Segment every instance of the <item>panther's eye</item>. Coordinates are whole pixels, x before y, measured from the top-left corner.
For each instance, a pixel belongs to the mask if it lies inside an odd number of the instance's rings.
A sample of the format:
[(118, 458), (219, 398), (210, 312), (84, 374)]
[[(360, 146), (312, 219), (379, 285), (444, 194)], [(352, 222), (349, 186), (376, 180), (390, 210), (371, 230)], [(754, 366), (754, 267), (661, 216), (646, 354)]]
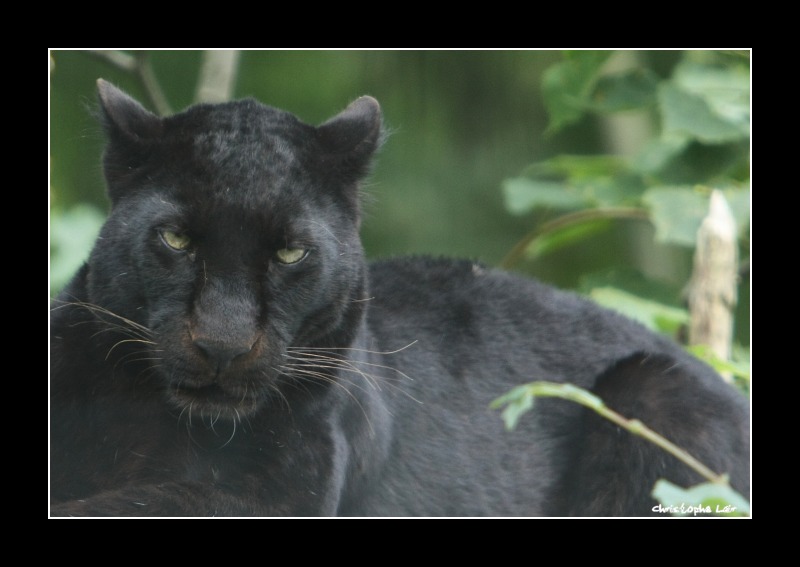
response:
[(183, 251), (187, 249), (191, 242), (190, 238), (185, 234), (165, 229), (160, 231), (160, 235), (163, 242), (170, 248), (177, 251)]
[(279, 262), (283, 264), (294, 264), (299, 262), (307, 256), (309, 250), (302, 248), (285, 248), (276, 251), (276, 257)]

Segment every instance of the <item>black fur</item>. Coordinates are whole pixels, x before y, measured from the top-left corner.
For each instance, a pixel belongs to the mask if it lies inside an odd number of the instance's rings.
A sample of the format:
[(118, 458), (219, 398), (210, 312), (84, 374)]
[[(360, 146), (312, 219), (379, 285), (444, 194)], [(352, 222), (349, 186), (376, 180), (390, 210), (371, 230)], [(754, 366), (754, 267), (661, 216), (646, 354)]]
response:
[[(648, 495), (656, 479), (663, 477), (685, 485), (699, 481), (684, 465), (566, 401), (544, 400), (509, 434), (488, 403), (515, 385), (539, 379), (571, 383), (594, 390), (623, 415), (640, 418), (719, 471), (730, 473), (735, 487), (746, 495), (750, 486), (747, 400), (677, 346), (576, 296), (469, 262), (416, 258), (366, 264), (359, 238), (358, 184), (381, 140), (381, 113), (375, 100), (365, 96), (319, 128), (308, 126), (289, 114), (248, 100), (217, 105), (198, 105), (170, 118), (157, 118), (107, 82), (98, 82), (108, 145), (104, 161), (112, 209), (90, 258), (54, 304), (51, 323), (51, 509), (52, 515), (263, 516), (368, 515), (647, 515), (655, 504)], [(278, 260), (285, 251), (296, 251), (289, 264)]]

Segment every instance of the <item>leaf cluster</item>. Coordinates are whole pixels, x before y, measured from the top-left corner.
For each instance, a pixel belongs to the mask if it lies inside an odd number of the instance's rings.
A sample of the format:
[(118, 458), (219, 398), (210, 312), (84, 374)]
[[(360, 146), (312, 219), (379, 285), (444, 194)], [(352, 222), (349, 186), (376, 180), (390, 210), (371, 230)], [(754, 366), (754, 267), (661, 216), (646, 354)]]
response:
[[(647, 53), (638, 54), (639, 65), (619, 72), (607, 71), (614, 51), (565, 51), (563, 60), (545, 71), (542, 83), (543, 95), (551, 119), (547, 131), (552, 134), (591, 118), (602, 120), (616, 114), (638, 112), (654, 123), (656, 134), (633, 156), (605, 155), (560, 155), (528, 166), (519, 176), (504, 180), (503, 191), (507, 211), (514, 215), (535, 214), (536, 226), (518, 242), (502, 263), (507, 268), (537, 260), (566, 247), (591, 240), (620, 221), (632, 219), (652, 223), (657, 244), (694, 249), (700, 223), (708, 212), (711, 189), (722, 190), (734, 215), (742, 248), (749, 246), (750, 192), (750, 74), (748, 53), (684, 52), (666, 77), (647, 65)], [(657, 284), (652, 281), (644, 298), (635, 295), (644, 288), (620, 279), (617, 274), (605, 276), (618, 281), (593, 281), (593, 286), (581, 289), (602, 304), (619, 310), (655, 330), (674, 335), (689, 317), (685, 309), (673, 304), (662, 304), (653, 291)]]

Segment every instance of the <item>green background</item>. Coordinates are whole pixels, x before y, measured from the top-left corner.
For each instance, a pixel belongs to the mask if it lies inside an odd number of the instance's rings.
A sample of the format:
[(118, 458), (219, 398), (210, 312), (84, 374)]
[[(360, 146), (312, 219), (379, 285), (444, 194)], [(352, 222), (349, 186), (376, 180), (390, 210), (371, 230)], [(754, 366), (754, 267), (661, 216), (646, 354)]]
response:
[[(337, 113), (357, 97), (367, 93), (379, 99), (390, 135), (364, 188), (368, 196), (362, 235), (369, 258), (411, 254), (427, 254), (465, 257), (496, 266), (521, 238), (543, 219), (541, 211), (512, 216), (504, 203), (503, 181), (520, 175), (528, 165), (559, 155), (625, 154), (625, 148), (601, 118), (588, 113), (555, 133), (548, 132), (549, 117), (541, 94), (544, 71), (563, 59), (559, 51), (248, 51), (241, 55), (234, 97), (251, 97), (294, 113), (307, 123), (318, 124)], [(92, 114), (96, 107), (96, 79), (103, 77), (148, 105), (138, 79), (84, 52), (52, 50), (50, 80), (50, 149), (51, 291), (56, 291), (87, 253), (97, 224), (107, 210), (100, 161), (103, 144), (102, 132)], [(691, 270), (691, 248), (654, 243), (654, 230), (648, 222), (617, 222), (591, 238), (584, 238), (543, 257), (516, 265), (515, 269), (565, 288), (585, 287), (586, 277), (633, 269), (666, 290), (658, 298), (668, 304), (681, 305), (681, 291)], [(192, 104), (201, 62), (200, 51), (156, 51), (148, 54), (156, 76), (174, 111)], [(678, 50), (616, 53), (608, 63), (633, 57), (661, 77), (668, 77), (682, 55)], [(659, 122), (653, 110), (629, 111), (639, 125)], [(744, 313), (749, 311), (749, 286), (740, 289)], [(739, 329), (740, 342), (749, 343), (749, 330)]]

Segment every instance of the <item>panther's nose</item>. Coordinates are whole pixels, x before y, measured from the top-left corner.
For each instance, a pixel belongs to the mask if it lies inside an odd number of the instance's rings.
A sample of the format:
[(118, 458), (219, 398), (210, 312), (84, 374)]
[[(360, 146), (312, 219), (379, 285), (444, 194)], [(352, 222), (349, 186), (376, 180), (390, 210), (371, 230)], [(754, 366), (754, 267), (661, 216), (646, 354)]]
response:
[(217, 374), (224, 372), (235, 360), (251, 352), (255, 343), (253, 342), (241, 342), (207, 339), (209, 338), (195, 338), (193, 341), (194, 345), (198, 348), (206, 359), (209, 365), (215, 368)]

